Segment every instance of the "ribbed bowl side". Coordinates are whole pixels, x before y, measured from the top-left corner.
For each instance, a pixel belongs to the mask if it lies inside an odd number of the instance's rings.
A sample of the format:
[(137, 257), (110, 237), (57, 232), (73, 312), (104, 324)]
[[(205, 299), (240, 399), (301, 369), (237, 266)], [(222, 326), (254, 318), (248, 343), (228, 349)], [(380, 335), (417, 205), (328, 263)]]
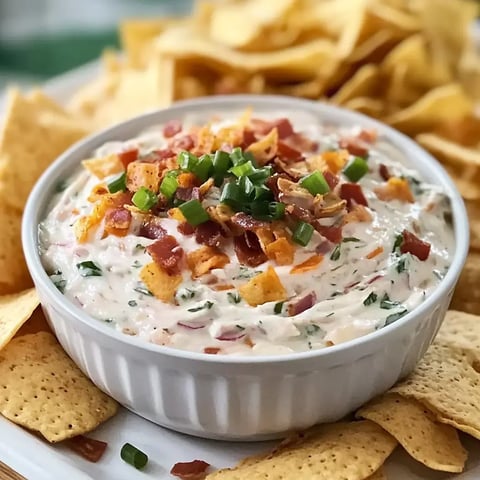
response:
[(63, 347), (85, 374), (89, 376), (98, 387), (111, 395), (127, 408), (154, 422), (175, 430), (203, 437), (231, 440), (257, 440), (278, 437), (287, 431), (311, 426), (316, 423), (338, 420), (376, 395), (381, 393), (410, 372), (429, 346), (441, 323), (451, 298), (451, 293), (416, 322), (411, 322), (411, 328), (393, 332), (388, 342), (377, 342), (378, 349), (360, 355), (355, 360), (326, 366), (320, 357), (298, 363), (298, 368), (286, 370), (266, 362), (247, 369), (239, 369), (232, 363), (229, 369), (219, 371), (213, 364), (211, 370), (192, 368), (192, 363), (176, 362), (157, 352), (145, 352), (141, 357), (129, 355), (129, 350), (105, 346), (94, 332), (77, 329), (77, 323), (52, 306), (45, 307), (49, 321)]

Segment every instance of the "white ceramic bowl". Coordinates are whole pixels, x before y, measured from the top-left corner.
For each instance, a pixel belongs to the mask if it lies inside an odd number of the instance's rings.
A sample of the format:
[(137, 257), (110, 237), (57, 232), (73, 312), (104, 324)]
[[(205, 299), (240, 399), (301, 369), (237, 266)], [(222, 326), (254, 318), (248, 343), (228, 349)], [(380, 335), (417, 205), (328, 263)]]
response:
[[(468, 222), (463, 202), (453, 183), (438, 162), (407, 137), (376, 121), (359, 114), (315, 102), (284, 97), (264, 96), (229, 96), (205, 98), (179, 103), (171, 108), (146, 114), (115, 126), (80, 142), (67, 151), (44, 173), (31, 194), (24, 215), (22, 237), (28, 266), (50, 324), (65, 350), (96, 385), (129, 409), (156, 423), (178, 431), (203, 437), (231, 440), (256, 440), (278, 437), (289, 430), (310, 426), (316, 423), (337, 420), (388, 388), (411, 371), (429, 346), (442, 322), (468, 251)], [(67, 177), (82, 160), (107, 141), (131, 138), (150, 126), (191, 113), (206, 113), (241, 109), (249, 105), (257, 111), (280, 110), (287, 116), (289, 111), (305, 111), (333, 124), (372, 127), (403, 152), (408, 160), (428, 181), (442, 186), (451, 199), (456, 242), (454, 257), (451, 267), (437, 289), (415, 310), (393, 324), (360, 338), (322, 350), (278, 356), (241, 357), (208, 355), (178, 350), (147, 343), (121, 333), (90, 317), (57, 290), (43, 269), (38, 251), (37, 226), (46, 214), (46, 208), (58, 180)]]

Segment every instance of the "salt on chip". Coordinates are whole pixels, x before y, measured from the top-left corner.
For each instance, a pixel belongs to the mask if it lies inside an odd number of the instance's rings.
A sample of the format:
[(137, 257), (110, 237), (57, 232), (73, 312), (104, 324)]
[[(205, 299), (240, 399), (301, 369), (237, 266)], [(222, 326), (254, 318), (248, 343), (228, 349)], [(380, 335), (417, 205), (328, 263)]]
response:
[(480, 373), (475, 369), (480, 360), (480, 354), (472, 350), (440, 343), (433, 343), (412, 374), (389, 391), (408, 398), (412, 398), (424, 404), (434, 415), (436, 420), (452, 426), (480, 440), (480, 410), (478, 406), (480, 402)]
[(253, 462), (245, 461), (235, 468), (221, 470), (207, 476), (207, 480), (297, 480), (301, 478), (310, 478), (334, 480), (364, 480), (379, 470), (386, 459), (392, 452), (397, 444), (395, 439), (373, 422), (365, 421), (330, 424), (315, 429), (314, 433), (305, 435), (305, 439), (280, 448), (275, 452), (263, 459), (256, 457)]
[(283, 301), (287, 299), (287, 292), (281, 282), (281, 281), (273, 267), (269, 266), (267, 270), (251, 278), (247, 283), (239, 287), (238, 290), (242, 298), (251, 306), (257, 306), (268, 302), (279, 301)]
[(32, 288), (18, 293), (8, 295), (0, 296), (0, 350), (4, 348), (22, 326), (31, 316), (39, 304), (39, 299), (35, 289)]
[(457, 432), (453, 427), (435, 422), (431, 413), (420, 403), (413, 399), (405, 398), (397, 394), (387, 394), (373, 400), (359, 410), (355, 415), (359, 418), (365, 418), (377, 424), (394, 437), (405, 449), (411, 456), (431, 469), (449, 472), (462, 472), (467, 458), (467, 453), (461, 444)]
[(47, 332), (38, 332), (13, 339), (0, 353), (0, 406), (0, 413), (11, 421), (29, 429), (41, 433), (49, 442), (56, 442), (89, 432), (114, 415), (118, 407), (116, 402), (98, 389), (80, 370), (66, 354), (53, 335)]
[(149, 290), (155, 297), (163, 302), (168, 303), (173, 302), (176, 291), (182, 282), (183, 279), (181, 274), (169, 274), (153, 261), (143, 267), (140, 273), (140, 278)]

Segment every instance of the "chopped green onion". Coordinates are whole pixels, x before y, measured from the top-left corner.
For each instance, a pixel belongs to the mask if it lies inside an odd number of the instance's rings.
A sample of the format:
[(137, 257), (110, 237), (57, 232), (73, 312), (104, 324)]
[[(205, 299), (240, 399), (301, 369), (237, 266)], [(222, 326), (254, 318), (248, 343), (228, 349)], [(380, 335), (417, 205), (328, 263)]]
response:
[(402, 256), (396, 265), (396, 270), (399, 274), (400, 273), (404, 272), (407, 268), (407, 258), (404, 256)]
[(359, 238), (355, 237), (344, 237), (342, 240), (343, 243), (354, 242), (361, 242), (361, 240)]
[(134, 300), (130, 300), (129, 302), (128, 300), (128, 305), (131, 307), (135, 307), (137, 306), (137, 302)]
[(119, 191), (125, 192), (126, 190), (126, 172), (124, 172), (118, 176), (110, 182), (107, 185), (108, 191), (111, 193), (115, 193)]
[(219, 150), (215, 152), (213, 160), (213, 166), (215, 174), (218, 174), (224, 176), (232, 165), (232, 162), (229, 153)]
[(234, 166), (237, 165), (244, 163), (247, 161), (247, 157), (246, 159), (244, 153), (240, 147), (235, 147), (230, 154), (230, 158)]
[(146, 211), (150, 210), (157, 202), (157, 198), (156, 194), (147, 188), (142, 186), (133, 196), (132, 199), (133, 204), (141, 210)]
[(273, 200), (273, 194), (271, 190), (267, 187), (264, 185), (259, 185), (261, 186), (257, 186), (253, 187), (255, 188), (254, 200), (264, 200), (269, 201)]
[(316, 171), (306, 176), (299, 182), (301, 186), (309, 191), (313, 195), (324, 194), (330, 191), (329, 186), (323, 175), (320, 171)]
[(235, 210), (240, 210), (245, 202), (245, 195), (240, 186), (233, 182), (231, 182), (226, 184), (222, 190), (220, 198), (220, 202), (225, 204), (229, 206)]
[(344, 168), (343, 172), (348, 179), (352, 182), (358, 182), (368, 171), (368, 165), (364, 158), (360, 157), (356, 157)]
[(54, 284), (57, 289), (63, 294), (67, 283), (65, 279), (63, 279), (62, 272), (60, 271), (55, 271), (50, 277), (51, 280)]
[(385, 325), (388, 325), (399, 319), (408, 313), (408, 310), (404, 308), (404, 309), (394, 313), (387, 316), (386, 319)]
[(264, 220), (269, 221), (278, 219), (283, 218), (285, 211), (285, 204), (278, 202), (272, 202), (258, 201), (252, 203), (250, 207), (252, 216), (259, 220)]
[(399, 249), (403, 242), (403, 234), (398, 234), (395, 238), (395, 239), (393, 247), (392, 252), (393, 253), (397, 251), (397, 249)]
[(300, 221), (295, 228), (292, 236), (292, 240), (301, 245), (306, 247), (310, 241), (314, 231), (314, 227), (306, 222)]
[(340, 244), (337, 244), (330, 256), (330, 259), (334, 261), (337, 261), (340, 257), (341, 251)]
[(200, 158), (195, 166), (192, 171), (203, 183), (209, 178), (213, 168), (213, 164), (211, 156), (206, 154)]
[(394, 301), (390, 300), (389, 295), (386, 293), (385, 293), (381, 300), (380, 304), (380, 308), (385, 309), (390, 309), (394, 308), (399, 305), (399, 302)]
[(252, 173), (248, 175), (250, 179), (253, 183), (257, 185), (260, 184), (260, 185), (268, 178), (272, 175), (273, 171), (272, 167), (270, 166), (266, 166), (258, 169), (255, 169)]
[(241, 302), (241, 298), (239, 294), (235, 292), (236, 293), (231, 292), (227, 292), (228, 301), (231, 303), (236, 304), (240, 303)]
[(229, 172), (233, 174), (237, 177), (248, 176), (254, 172), (255, 171), (253, 166), (251, 162), (247, 160), (247, 162), (239, 164), (236, 165), (229, 169)]
[(140, 285), (132, 289), (138, 293), (148, 296), (153, 296), (153, 293), (144, 286)]
[(160, 186), (160, 191), (167, 199), (171, 199), (174, 195), (178, 187), (178, 182), (176, 176), (167, 174), (162, 181), (161, 185)]
[(195, 226), (207, 222), (210, 218), (206, 210), (204, 209), (199, 200), (193, 199), (180, 205), (179, 208), (186, 220), (190, 225)]
[(183, 151), (178, 154), (177, 159), (178, 165), (179, 165), (181, 169), (186, 170), (192, 172), (198, 162), (198, 158), (194, 155), (191, 153), (187, 151)]
[(283, 310), (283, 307), (285, 302), (279, 302), (274, 305), (274, 313), (277, 314), (281, 314)]
[(122, 460), (139, 470), (143, 469), (147, 465), (148, 461), (148, 457), (146, 454), (129, 443), (125, 443), (122, 448), (120, 453)]
[(246, 200), (247, 199), (253, 198), (253, 197), (255, 193), (255, 188), (253, 184), (249, 178), (245, 176), (238, 178), (237, 182), (240, 188), (243, 192), (245, 196)]
[(100, 267), (95, 263), (92, 261), (85, 261), (76, 264), (77, 270), (78, 268), (79, 273), (82, 277), (101, 276), (102, 276), (102, 272)]
[(210, 301), (206, 301), (203, 305), (196, 307), (188, 309), (187, 310), (188, 312), (192, 312), (192, 313), (203, 310), (204, 309), (211, 309), (214, 304), (214, 303)]
[(213, 176), (215, 186), (217, 187), (221, 187), (223, 185), (225, 178), (223, 174), (216, 174), (216, 172)]
[(376, 293), (375, 292), (371, 292), (365, 299), (362, 303), (366, 306), (368, 306), (376, 302), (378, 297)]
[(305, 332), (307, 336), (313, 335), (322, 329), (316, 324), (310, 324), (305, 327)]

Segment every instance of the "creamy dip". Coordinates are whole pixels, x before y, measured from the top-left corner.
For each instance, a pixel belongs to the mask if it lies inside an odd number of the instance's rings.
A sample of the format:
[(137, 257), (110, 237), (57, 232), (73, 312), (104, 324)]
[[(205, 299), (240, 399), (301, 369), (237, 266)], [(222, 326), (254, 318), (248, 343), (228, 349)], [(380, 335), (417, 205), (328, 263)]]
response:
[[(61, 183), (39, 232), (42, 261), (55, 286), (87, 313), (121, 331), (161, 345), (198, 352), (243, 355), (281, 354), (323, 348), (362, 336), (391, 323), (417, 307), (434, 290), (450, 266), (453, 244), (449, 200), (439, 187), (425, 182), (416, 171), (406, 167), (401, 153), (373, 132), (355, 128), (334, 128), (311, 118), (262, 115), (262, 121), (244, 114), (240, 120), (235, 116), (216, 118), (203, 128), (194, 117), (154, 128), (126, 142), (110, 142), (96, 151), (72, 177)], [(224, 157), (245, 155), (237, 163), (251, 161), (252, 169), (242, 169), (272, 206), (261, 215), (253, 213), (255, 200), (242, 204), (226, 208), (227, 218), (222, 225), (212, 210), (219, 206), (226, 184), (242, 181), (241, 168), (234, 174), (210, 168), (197, 175), (190, 172), (192, 165), (177, 166), (177, 155), (189, 149), (198, 158), (219, 149), (228, 153)], [(174, 177), (177, 189), (169, 199), (157, 190), (167, 176)], [(182, 203), (191, 201), (202, 210), (182, 213)], [(281, 239), (276, 255), (268, 245)], [(122, 195), (121, 203), (101, 203)], [(205, 213), (210, 220), (194, 226)], [(216, 187), (208, 178), (216, 173)], [(143, 194), (130, 197), (143, 187)], [(203, 248), (204, 256), (194, 254)], [(189, 181), (190, 187), (178, 187)]]

